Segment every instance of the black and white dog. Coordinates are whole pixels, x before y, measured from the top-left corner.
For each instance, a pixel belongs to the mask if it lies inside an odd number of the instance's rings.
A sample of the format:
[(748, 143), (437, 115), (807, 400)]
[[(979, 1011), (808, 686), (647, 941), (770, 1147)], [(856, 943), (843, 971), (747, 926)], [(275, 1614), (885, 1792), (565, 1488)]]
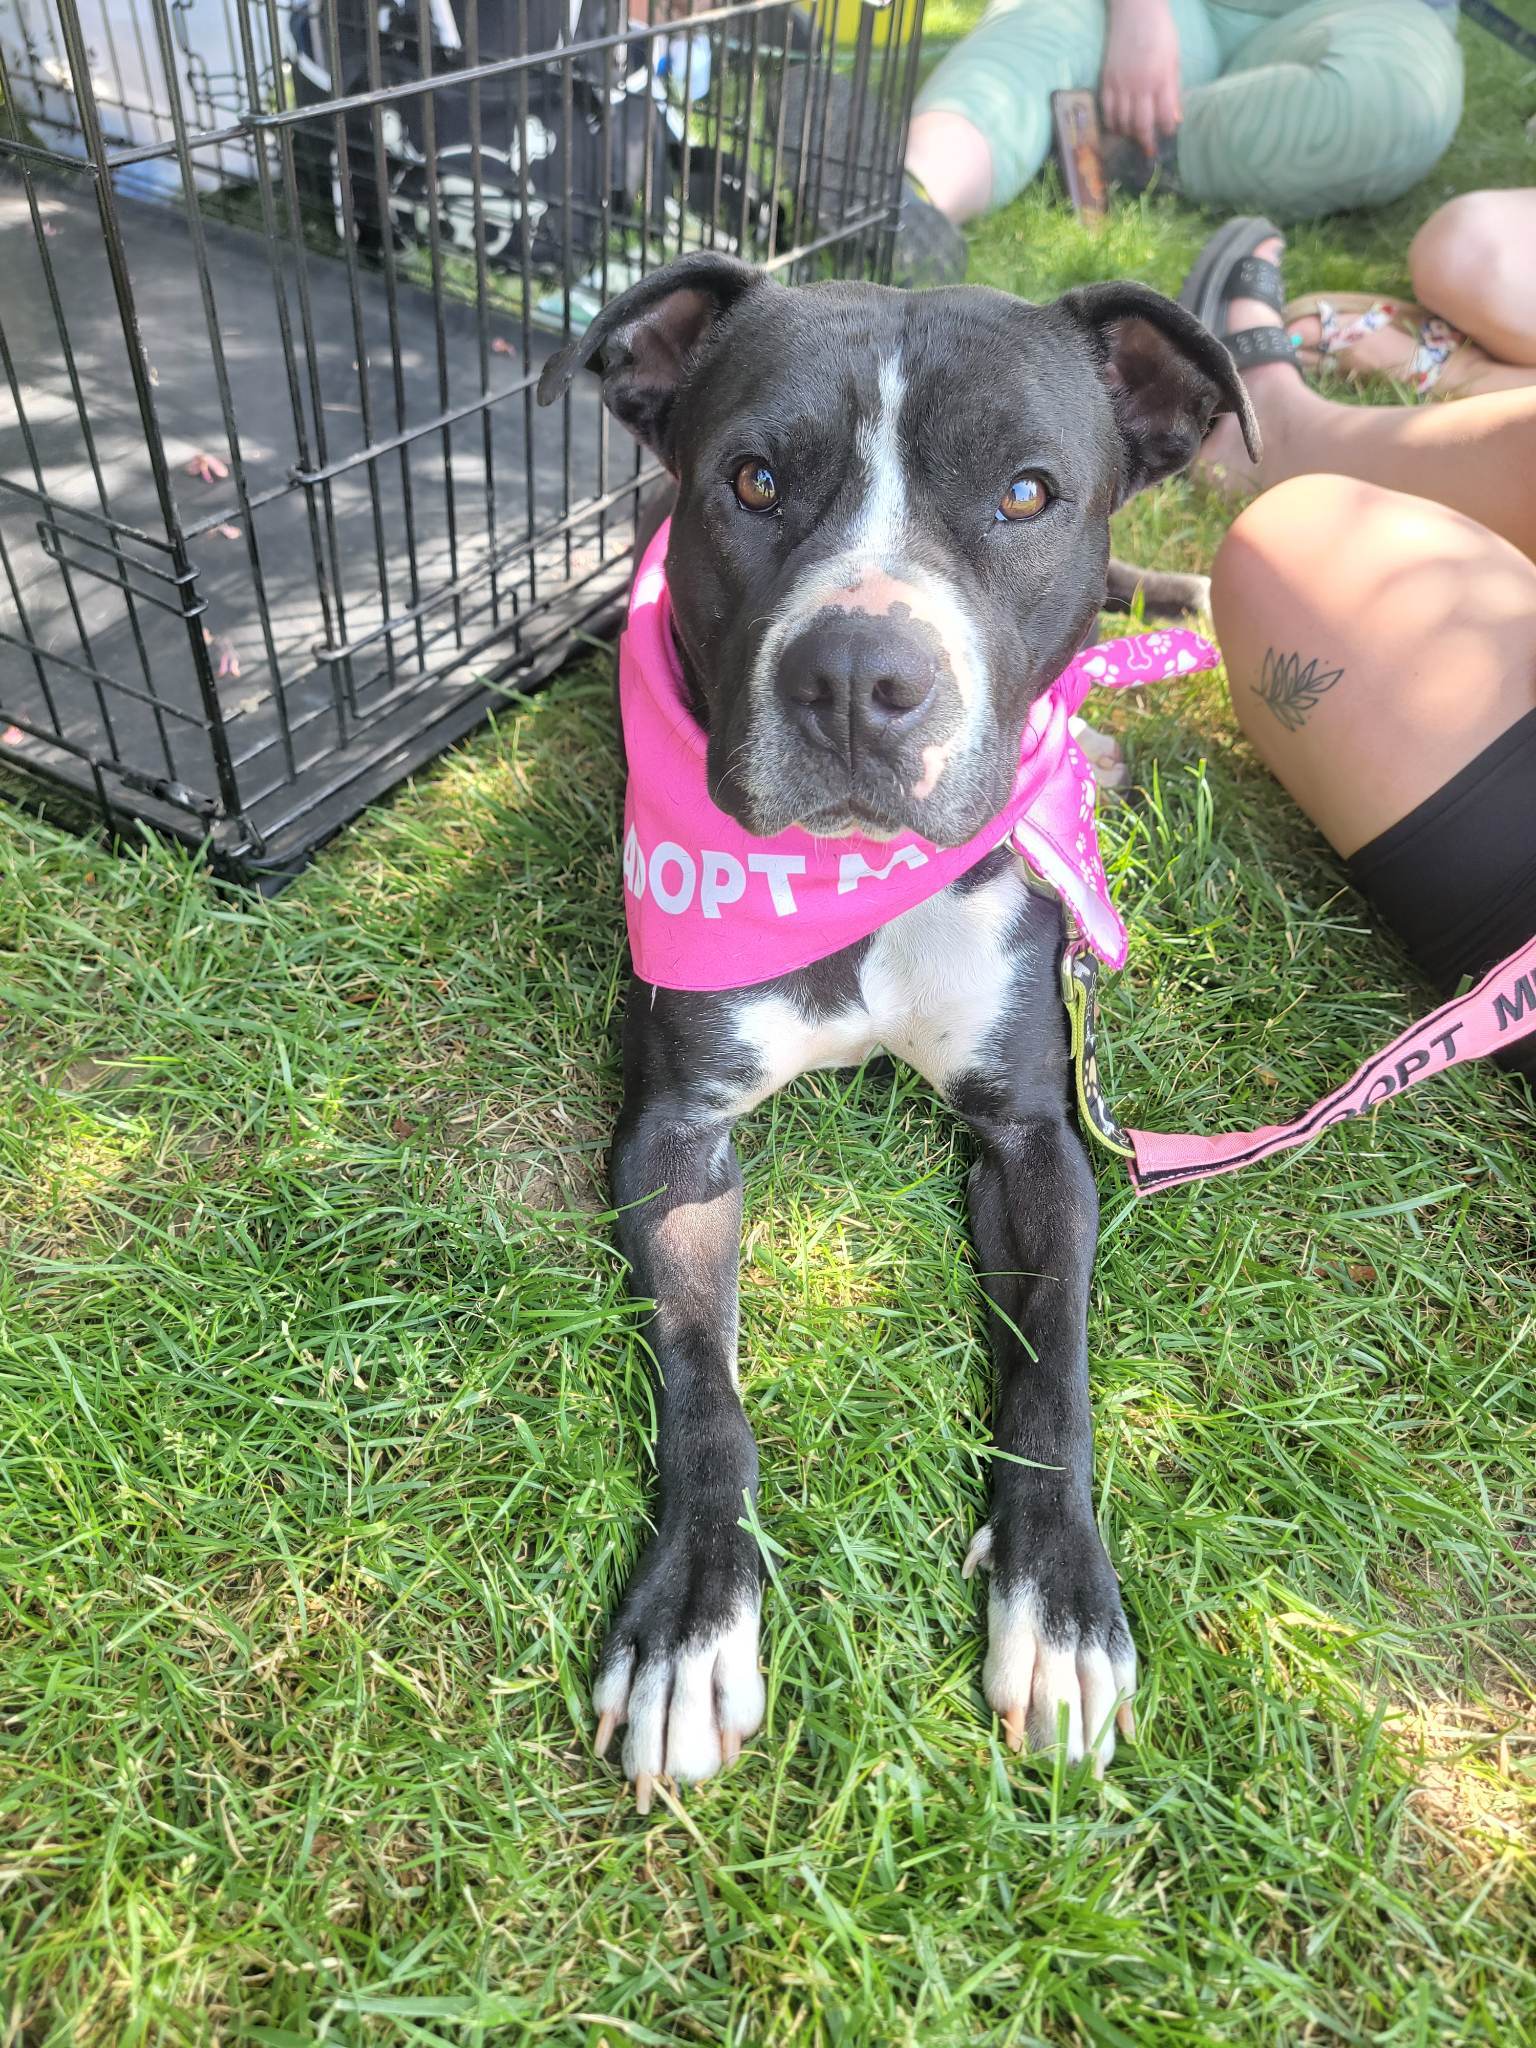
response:
[[(1216, 413), (1236, 413), (1252, 446), (1254, 422), (1230, 355), (1204, 327), (1163, 297), (1130, 283), (1089, 286), (1039, 307), (981, 287), (914, 293), (836, 281), (789, 289), (724, 255), (688, 255), (631, 288), (544, 371), (540, 399), (556, 398), (586, 363), (601, 370), (606, 404), (676, 479), (668, 567), (674, 630), (692, 710), (706, 731), (709, 796), (750, 833), (917, 833), (942, 847), (969, 841), (1008, 800), (1028, 708), (1085, 642), (1104, 599), (1110, 515), (1131, 493), (1187, 465)], [(595, 1683), (598, 1753), (627, 1721), (622, 1761), (644, 1811), (657, 1776), (699, 1780), (731, 1761), (762, 1721), (759, 1556), (743, 1512), (758, 1486), (758, 1456), (736, 1383), (741, 1174), (731, 1142), (735, 1120), (804, 1070), (855, 1065), (880, 1047), (917, 1068), (975, 1132), (968, 1204), (996, 1366), (991, 1508), (965, 1563), (992, 1571), (984, 1691), (1014, 1749), (1056, 1741), (1101, 1768), (1130, 1727), (1136, 1654), (1093, 1509), (1086, 1313), (1097, 1226), (1096, 1187), (1074, 1117), (1067, 1025), (1056, 979), (1064, 937), (1060, 904), (1001, 846), (952, 884), (858, 944), (763, 986), (702, 995), (633, 984), (623, 1038), (624, 1100), (611, 1160), (620, 1235), (658, 1371), (657, 1522), (613, 1624)]]

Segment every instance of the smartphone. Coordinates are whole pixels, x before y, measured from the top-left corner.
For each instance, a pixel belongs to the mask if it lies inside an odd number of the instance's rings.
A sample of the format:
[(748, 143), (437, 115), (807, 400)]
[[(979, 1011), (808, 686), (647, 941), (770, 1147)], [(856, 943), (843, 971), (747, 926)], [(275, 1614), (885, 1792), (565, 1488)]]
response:
[(1095, 93), (1085, 89), (1057, 90), (1050, 95), (1056, 149), (1068, 196), (1079, 219), (1093, 224), (1106, 215), (1108, 190), (1103, 161), (1101, 132)]

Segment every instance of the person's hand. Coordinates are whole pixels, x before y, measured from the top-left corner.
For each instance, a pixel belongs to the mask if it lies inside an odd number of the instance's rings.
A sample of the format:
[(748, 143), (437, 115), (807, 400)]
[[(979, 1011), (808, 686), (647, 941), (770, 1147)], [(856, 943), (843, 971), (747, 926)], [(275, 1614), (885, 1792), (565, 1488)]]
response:
[(1175, 133), (1182, 119), (1178, 34), (1166, 0), (1110, 0), (1108, 29), (1099, 90), (1100, 107), (1104, 124), (1110, 131), (1134, 137), (1149, 157), (1156, 155), (1160, 137)]

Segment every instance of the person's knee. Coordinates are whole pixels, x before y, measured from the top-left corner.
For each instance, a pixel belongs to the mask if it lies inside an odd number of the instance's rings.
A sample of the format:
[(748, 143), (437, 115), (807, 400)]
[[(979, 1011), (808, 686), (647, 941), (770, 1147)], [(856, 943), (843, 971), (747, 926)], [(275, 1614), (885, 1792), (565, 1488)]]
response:
[(1262, 493), (1244, 509), (1223, 539), (1211, 569), (1213, 612), (1220, 630), (1224, 617), (1238, 622), (1258, 609), (1269, 610), (1291, 590), (1308, 588), (1325, 563), (1340, 534), (1364, 518), (1379, 516), (1378, 502), (1395, 495), (1347, 476), (1319, 474), (1291, 478)]
[(1428, 6), (1395, 0), (1359, 0), (1337, 15), (1328, 69), (1352, 108), (1355, 163), (1342, 171), (1336, 206), (1382, 204), (1400, 196), (1429, 172), (1453, 141), (1464, 109), (1464, 70), (1460, 48), (1453, 34)]
[(1369, 118), (1363, 125), (1368, 139), (1394, 153), (1420, 152), (1426, 169), (1443, 154), (1455, 136), (1464, 108), (1464, 64), (1457, 38), (1431, 9), (1413, 0), (1382, 6), (1379, 1), (1358, 24), (1362, 31), (1345, 67), (1353, 73)]
[(1007, 203), (1035, 176), (1048, 155), (1052, 135), (1050, 97), (1052, 90), (1093, 86), (1097, 79), (1102, 56), (1105, 11), (1102, 0), (992, 0), (979, 24), (945, 55), (924, 84), (915, 104), (916, 117), (938, 114), (958, 117), (979, 134), (988, 162), (987, 208)]
[[(1191, 93), (1179, 139), (1178, 164), (1186, 195), (1200, 203), (1264, 212), (1284, 223), (1393, 201), (1426, 175), (1452, 141), (1463, 109), (1463, 67), (1457, 40), (1422, 0), (1313, 0), (1252, 36), (1213, 93)], [(1270, 136), (1271, 145), (1258, 152), (1252, 143), (1255, 129)]]
[(1498, 294), (1507, 269), (1529, 261), (1521, 236), (1512, 236), (1508, 194), (1482, 190), (1460, 195), (1443, 206), (1421, 227), (1410, 245), (1409, 264), (1415, 294), (1421, 304), (1465, 326), (1464, 315)]

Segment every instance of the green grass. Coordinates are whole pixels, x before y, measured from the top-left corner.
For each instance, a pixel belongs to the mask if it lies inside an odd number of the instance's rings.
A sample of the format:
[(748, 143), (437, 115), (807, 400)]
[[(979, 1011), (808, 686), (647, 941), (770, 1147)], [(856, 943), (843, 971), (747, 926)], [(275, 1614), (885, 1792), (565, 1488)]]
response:
[[(589, 1746), (586, 1692), (601, 1629), (641, 1537), (648, 1491), (646, 1383), (603, 1206), (621, 931), (607, 675), (574, 671), (359, 825), (277, 904), (223, 891), (158, 844), (119, 858), (0, 809), (0, 2044), (67, 2044), (900, 2043), (1510, 2043), (1536, 2040), (1532, 1291), (1536, 1118), (1518, 1084), (1463, 1072), (1286, 1163), (1137, 1206), (1109, 1167), (1092, 1319), (1101, 1504), (1146, 1665), (1141, 1738), (1103, 1785), (1001, 1751), (979, 1693), (980, 1604), (957, 1570), (983, 1502), (987, 1374), (961, 1220), (962, 1134), (911, 1077), (824, 1077), (793, 1087), (745, 1125), (744, 1390), (763, 1447), (769, 1724), (733, 1773), (641, 1823)], [(1107, 825), (1133, 964), (1105, 993), (1120, 1104), (1145, 1123), (1205, 1127), (1303, 1104), (1425, 1001), (1313, 835), (1235, 740), (1219, 688), (1202, 679), (1125, 719), (1143, 794)], [(1476, 135), (1387, 217), (1314, 227), (1294, 238), (1294, 281), (1398, 284), (1407, 233), (1449, 189), (1530, 176), (1520, 130), (1536, 81), (1471, 37)], [(1173, 286), (1204, 227), (1165, 200), (1123, 210), (1095, 241), (1034, 194), (978, 232), (976, 275), (1032, 293), (1119, 270)], [(1136, 507), (1120, 540), (1140, 560), (1207, 563), (1227, 512), (1182, 484)]]

